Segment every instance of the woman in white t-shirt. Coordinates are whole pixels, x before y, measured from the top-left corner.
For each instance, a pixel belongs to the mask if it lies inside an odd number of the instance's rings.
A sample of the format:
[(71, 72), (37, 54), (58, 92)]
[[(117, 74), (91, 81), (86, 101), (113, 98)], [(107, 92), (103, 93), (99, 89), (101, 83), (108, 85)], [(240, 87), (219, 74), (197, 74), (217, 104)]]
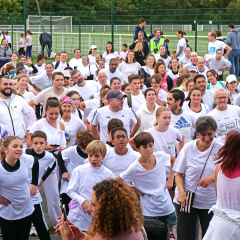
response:
[(37, 64), (33, 65), (38, 69), (38, 73), (34, 74), (36, 75), (39, 75), (41, 73), (45, 70), (45, 59), (44, 57), (40, 52), (37, 57)]
[(176, 78), (179, 77), (179, 67), (178, 60), (176, 59), (172, 59), (171, 62), (171, 70), (167, 72), (168, 76), (172, 78), (174, 83), (175, 86), (175, 84)]
[(225, 82), (221, 81), (218, 81), (218, 75), (215, 70), (212, 69), (207, 71), (207, 77), (209, 82), (207, 86), (207, 89), (212, 91), (214, 92), (219, 89), (222, 88), (224, 88)]
[(65, 127), (65, 130), (66, 146), (67, 144), (66, 148), (70, 147), (75, 145), (76, 137), (78, 131), (84, 130), (87, 128), (86, 127), (83, 122), (83, 121), (76, 117), (71, 115), (72, 111), (72, 99), (69, 97), (63, 96), (60, 101), (61, 109), (61, 116), (60, 121), (64, 123)]
[(116, 90), (121, 91), (121, 80), (119, 78), (115, 77), (113, 77), (110, 81), (110, 87), (112, 90)]
[(7, 41), (8, 46), (11, 48), (11, 36), (9, 36), (8, 30), (7, 32), (6, 30), (5, 35), (6, 33), (5, 38)]
[(108, 64), (110, 63), (110, 59), (115, 58), (117, 59), (117, 62), (119, 62), (119, 56), (117, 52), (115, 50), (114, 52), (114, 47), (112, 42), (108, 42), (106, 46), (106, 52), (104, 52), (102, 56), (104, 61), (106, 61), (104, 62)]
[(161, 86), (161, 79), (159, 75), (160, 74), (154, 74), (150, 79), (150, 83), (152, 87), (156, 92), (156, 103), (160, 106), (164, 106), (166, 104), (167, 98), (167, 92), (162, 89)]
[(97, 46), (96, 45), (92, 45), (90, 49), (88, 57), (89, 59), (89, 64), (91, 65), (96, 63), (96, 57), (97, 53), (96, 55), (97, 50)]
[(185, 49), (187, 46), (186, 39), (185, 41), (184, 35), (186, 35), (186, 32), (182, 31), (183, 30), (178, 30), (176, 34), (176, 35), (179, 40), (177, 46), (177, 51), (176, 58), (179, 60), (183, 55), (184, 57), (185, 52), (184, 54)]
[(172, 57), (168, 56), (166, 49), (164, 45), (162, 45), (159, 50), (160, 52), (160, 54), (156, 54), (154, 55), (156, 62), (160, 59), (162, 59), (164, 62), (166, 67), (168, 68), (170, 67), (170, 63), (172, 59), (170, 58)]
[(0, 193), (1, 199), (0, 216), (1, 230), (3, 239), (21, 239), (25, 240), (29, 239), (29, 234), (31, 226), (32, 216), (34, 209), (31, 196), (35, 195), (37, 191), (38, 181), (38, 177), (29, 182), (29, 174), (38, 176), (38, 165), (38, 161), (34, 161), (34, 157), (24, 154), (23, 153), (23, 144), (21, 139), (17, 136), (8, 136), (3, 143), (3, 147), (1, 150), (0, 173)]
[(118, 68), (118, 70), (122, 73), (124, 82), (128, 82), (128, 76), (130, 76), (132, 74), (138, 74), (141, 68), (141, 65), (137, 62), (136, 61), (134, 53), (132, 50), (129, 50), (127, 56), (126, 55), (126, 60), (121, 63)]
[(226, 83), (225, 88), (228, 93), (228, 104), (233, 104), (234, 100), (235, 100), (239, 93), (239, 89), (237, 87), (238, 82), (236, 76), (232, 74), (233, 75), (229, 75), (226, 79)]
[(206, 114), (210, 112), (208, 105), (202, 103), (202, 92), (200, 88), (198, 87), (193, 87), (189, 93), (188, 97), (186, 98), (182, 107), (183, 110), (188, 111), (192, 113), (198, 118), (202, 116), (206, 116)]
[[(214, 184), (215, 161), (213, 157), (219, 150), (223, 144), (214, 137), (217, 129), (217, 124), (213, 118), (208, 116), (198, 118), (198, 119), (195, 125), (196, 130), (199, 135), (199, 139), (193, 140), (185, 145), (179, 154), (175, 162), (173, 169), (176, 173), (176, 181), (177, 187), (175, 190), (175, 196), (174, 201), (178, 219), (177, 232), (178, 240), (190, 240), (195, 239), (197, 217), (199, 217), (202, 231), (202, 236), (204, 236), (207, 230), (210, 221), (213, 215), (209, 210), (216, 202), (216, 196)], [(191, 203), (187, 201), (186, 192), (190, 192), (195, 193), (194, 199)], [(181, 207), (186, 207), (191, 211), (187, 213), (180, 211)]]
[(32, 32), (29, 30), (27, 30), (26, 33), (27, 33), (27, 37), (25, 38), (25, 42), (27, 47), (26, 52), (26, 54), (25, 54), (27, 58), (29, 56), (31, 59), (32, 51)]
[(24, 55), (25, 42), (24, 35), (23, 33), (20, 33), (20, 40), (18, 44), (19, 46), (19, 56)]
[(79, 70), (83, 76), (85, 80), (93, 80), (94, 73), (90, 66), (89, 62), (89, 58), (87, 56), (83, 56), (82, 59), (82, 65), (79, 65), (77, 68), (77, 70)]

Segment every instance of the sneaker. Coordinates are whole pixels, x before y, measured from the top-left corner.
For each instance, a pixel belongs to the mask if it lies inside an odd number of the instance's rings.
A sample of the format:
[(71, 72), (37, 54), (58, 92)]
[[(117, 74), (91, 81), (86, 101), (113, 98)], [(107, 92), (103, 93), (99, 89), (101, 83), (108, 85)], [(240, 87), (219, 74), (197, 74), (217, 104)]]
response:
[(170, 232), (170, 240), (175, 240), (175, 236), (174, 236), (173, 232)]
[(34, 226), (32, 224), (30, 231), (30, 236), (37, 236), (37, 232)]

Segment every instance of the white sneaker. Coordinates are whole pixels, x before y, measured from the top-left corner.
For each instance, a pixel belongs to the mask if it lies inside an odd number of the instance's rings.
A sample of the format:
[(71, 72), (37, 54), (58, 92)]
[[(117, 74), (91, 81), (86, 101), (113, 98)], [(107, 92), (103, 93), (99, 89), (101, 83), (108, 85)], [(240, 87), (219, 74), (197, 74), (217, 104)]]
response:
[(32, 224), (30, 231), (30, 236), (37, 236), (37, 232), (34, 226)]

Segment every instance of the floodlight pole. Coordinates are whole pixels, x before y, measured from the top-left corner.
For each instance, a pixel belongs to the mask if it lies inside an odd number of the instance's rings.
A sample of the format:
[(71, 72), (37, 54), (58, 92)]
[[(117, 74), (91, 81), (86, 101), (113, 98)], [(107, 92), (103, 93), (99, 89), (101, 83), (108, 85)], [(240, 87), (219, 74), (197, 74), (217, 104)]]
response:
[(38, 10), (40, 19), (41, 27), (42, 25), (42, 30), (44, 33), (44, 29), (42, 20), (40, 8), (38, 0), (36, 0)]
[(111, 0), (111, 23), (112, 27), (111, 25), (112, 29), (111, 28), (112, 32), (111, 30), (112, 33), (112, 42), (114, 45), (114, 0)]

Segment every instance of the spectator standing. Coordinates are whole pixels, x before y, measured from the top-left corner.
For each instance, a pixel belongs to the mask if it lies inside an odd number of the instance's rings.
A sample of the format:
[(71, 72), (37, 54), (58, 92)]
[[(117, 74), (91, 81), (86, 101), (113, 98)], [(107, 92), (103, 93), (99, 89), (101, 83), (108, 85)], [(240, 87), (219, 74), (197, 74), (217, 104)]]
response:
[(145, 40), (146, 42), (148, 38), (147, 39), (147, 35), (145, 31), (146, 20), (142, 18), (143, 19), (140, 19), (139, 25), (137, 25), (134, 29), (134, 40), (135, 42), (138, 38), (138, 33), (141, 32), (143, 33), (143, 37)]
[(48, 47), (48, 58), (50, 58), (52, 49), (52, 39), (50, 34), (46, 32), (43, 32), (39, 37), (39, 41), (42, 47), (42, 54), (44, 57), (44, 51), (46, 44)]
[(165, 41), (163, 37), (161, 37), (161, 33), (162, 34), (164, 33), (161, 31), (162, 30), (158, 28), (154, 30), (154, 34), (155, 36), (151, 39), (150, 40), (149, 49), (149, 53), (152, 54), (160, 54), (159, 50), (160, 48), (160, 46), (164, 45), (164, 46), (166, 45)]
[(114, 49), (114, 47), (112, 42), (108, 42), (106, 46), (106, 52), (104, 52), (102, 58), (103, 56), (104, 61), (108, 64), (109, 64), (111, 59), (114, 58), (116, 58), (118, 63), (119, 59), (119, 55), (118, 54)]
[(74, 68), (72, 69), (77, 69), (77, 66), (78, 68), (81, 64), (82, 66), (81, 51), (80, 49), (75, 49), (74, 52), (74, 58), (72, 58), (69, 62), (70, 67)]
[(12, 54), (12, 52), (10, 48), (9, 48), (7, 44), (7, 40), (5, 39), (4, 39), (3, 38), (2, 43), (0, 46), (0, 68), (7, 63), (8, 63), (10, 62), (10, 58)]
[(144, 39), (144, 33), (140, 31), (139, 33), (138, 31), (138, 37), (129, 47), (130, 50), (134, 50), (135, 47), (137, 43), (141, 42), (143, 45), (143, 51), (145, 56), (147, 56), (149, 53), (149, 48), (147, 40)]
[(226, 40), (226, 44), (230, 46), (232, 50), (229, 55), (228, 58), (228, 59), (232, 64), (232, 66), (229, 71), (230, 74), (234, 74), (234, 65), (235, 67), (235, 74), (238, 79), (239, 77), (239, 59), (240, 41), (240, 34), (237, 29), (234, 29), (234, 25), (229, 23), (228, 30), (229, 31), (226, 37), (227, 41)]
[(184, 53), (185, 49), (187, 46), (186, 39), (185, 41), (184, 35), (186, 35), (186, 32), (182, 31), (183, 30), (178, 30), (177, 33), (177, 38), (179, 39), (177, 47), (177, 51), (176, 58), (179, 60), (183, 55), (184, 57)]
[(8, 43), (9, 48), (11, 48), (11, 37), (9, 35), (8, 31), (5, 32), (6, 36), (5, 34), (5, 38), (7, 41), (7, 45)]
[(32, 51), (32, 41), (33, 37), (32, 36), (32, 32), (29, 30), (27, 30), (26, 33), (27, 33), (27, 37), (25, 38), (26, 46), (27, 46), (26, 53), (26, 57), (28, 57), (28, 55), (31, 59)]

